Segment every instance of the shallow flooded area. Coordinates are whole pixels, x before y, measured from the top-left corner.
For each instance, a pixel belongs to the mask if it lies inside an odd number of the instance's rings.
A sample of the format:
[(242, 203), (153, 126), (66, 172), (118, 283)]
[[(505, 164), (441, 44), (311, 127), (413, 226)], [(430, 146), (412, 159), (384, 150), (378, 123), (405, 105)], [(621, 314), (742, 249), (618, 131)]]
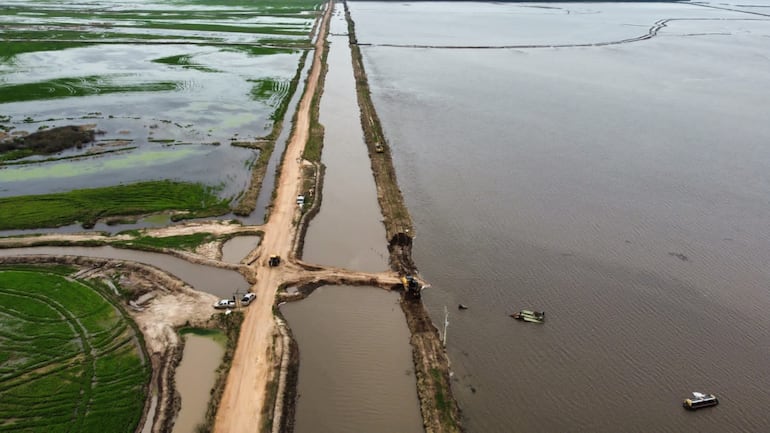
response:
[(204, 422), (216, 376), (216, 371), (222, 361), (224, 350), (223, 344), (210, 336), (190, 334), (184, 334), (185, 345), (182, 359), (175, 372), (175, 386), (181, 397), (181, 405), (172, 432), (179, 433), (188, 433), (196, 431), (196, 426)]
[[(749, 4), (709, 4), (726, 10), (687, 4), (515, 4), (350, 2), (359, 42), (375, 44), (361, 47), (374, 99), (392, 149), (399, 180), (416, 227), (414, 258), (422, 276), (432, 284), (423, 297), (436, 322), (442, 322), (444, 305), (451, 307), (448, 349), (455, 374), (454, 388), (469, 432), (552, 431), (608, 432), (763, 431), (770, 429), (764, 408), (770, 403), (770, 386), (755, 373), (764, 370), (770, 336), (767, 258), (770, 252), (766, 223), (770, 217), (764, 198), (770, 181), (770, 116), (762, 108), (769, 95), (770, 17), (739, 13)], [(672, 18), (650, 39), (614, 45), (570, 48), (428, 49), (406, 45), (468, 45), (465, 34), (489, 35), (488, 40), (470, 40), (473, 45), (513, 45), (599, 42), (647, 34), (659, 21)], [(717, 394), (721, 405), (692, 414), (682, 409), (681, 401), (694, 391)], [(525, 307), (548, 312), (544, 325), (518, 322), (507, 316)], [(466, 25), (447, 31), (446, 22), (461, 17)], [(499, 16), (484, 21), (492, 10)]]
[(222, 298), (231, 298), (237, 290), (241, 293), (248, 291), (249, 285), (240, 273), (235, 271), (191, 263), (173, 256), (157, 253), (115, 248), (107, 246), (100, 247), (39, 247), (0, 249), (0, 255), (6, 256), (13, 255), (34, 255), (38, 254), (82, 256), (124, 260), (129, 260), (153, 266), (165, 271), (188, 283), (194, 289), (210, 293)]
[[(0, 196), (48, 193), (156, 179), (170, 179), (207, 184), (219, 188), (222, 197), (235, 197), (249, 184), (251, 167), (258, 154), (256, 142), (273, 131), (275, 114), (286, 99), (315, 16), (301, 13), (310, 4), (298, 4), (275, 15), (275, 11), (261, 5), (226, 6), (179, 2), (171, 5), (148, 1), (128, 7), (120, 1), (100, 0), (83, 7), (53, 2), (11, 1), (0, 15), (0, 22), (14, 22), (3, 31), (4, 40), (14, 47), (0, 57), (0, 141), (51, 128), (74, 125), (92, 127), (96, 133), (95, 143), (55, 154), (29, 156), (11, 161), (0, 161)], [(214, 164), (219, 170), (206, 170)], [(249, 149), (230, 144), (253, 146)]]
[(398, 294), (371, 287), (325, 286), (318, 289), (308, 298), (302, 301), (283, 305), (281, 311), (288, 321), (300, 349), (300, 366), (295, 433), (361, 433), (421, 432), (422, 428), (413, 370), (409, 333), (398, 300)]
[(388, 259), (387, 242), (373, 177), (361, 126), (350, 52), (348, 45), (347, 26), (342, 7), (338, 6), (331, 21), (326, 81), (320, 105), (320, 121), (324, 126), (324, 145), (321, 162), (326, 166), (323, 185), (323, 196), (321, 210), (310, 223), (305, 239), (303, 259), (308, 262), (349, 268), (364, 271), (381, 271), (387, 268)]
[(261, 236), (236, 236), (226, 241), (222, 246), (222, 261), (230, 263), (238, 263), (242, 260), (258, 246), (261, 240)]

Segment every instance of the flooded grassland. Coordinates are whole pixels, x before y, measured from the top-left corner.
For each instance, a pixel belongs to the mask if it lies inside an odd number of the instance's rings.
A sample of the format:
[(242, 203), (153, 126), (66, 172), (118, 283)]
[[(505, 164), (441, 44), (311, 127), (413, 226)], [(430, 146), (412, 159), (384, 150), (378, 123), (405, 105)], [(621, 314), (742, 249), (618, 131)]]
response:
[[(148, 215), (138, 222), (118, 230), (167, 226), (182, 212), (204, 207), (224, 215), (255, 181), (251, 170), (271, 151), (302, 69), (316, 15), (316, 3), (301, 1), (273, 2), (245, 5), (219, 1), (182, 3), (98, 1), (85, 4), (10, 1), (0, 11), (0, 211), (5, 235), (34, 235), (10, 240), (14, 245), (122, 243), (123, 247), (149, 249), (167, 254), (100, 248), (59, 247), (3, 250), (2, 261), (23, 267), (23, 263), (68, 263), (81, 267), (81, 274), (104, 280), (120, 299), (121, 308), (128, 310), (146, 339), (126, 337), (130, 343), (146, 344), (150, 358), (135, 369), (134, 360), (119, 359), (108, 365), (70, 360), (74, 368), (95, 369), (98, 382), (111, 385), (118, 363), (146, 375), (152, 364), (152, 380), (123, 404), (123, 393), (111, 399), (119, 404), (103, 412), (113, 417), (111, 431), (134, 431), (139, 421), (141, 431), (170, 431), (181, 406), (179, 432), (201, 423), (209, 429), (224, 380), (220, 374), (213, 391), (208, 381), (198, 391), (180, 390), (183, 402), (175, 402), (173, 372), (180, 353), (176, 329), (185, 324), (227, 329), (227, 359), (231, 359), (241, 314), (214, 316), (213, 301), (249, 290), (237, 262), (258, 246), (258, 236), (226, 242), (240, 231), (237, 224), (202, 221), (159, 234), (134, 230), (112, 237), (99, 233), (69, 237), (66, 233), (126, 220), (125, 215)], [(93, 133), (94, 140), (51, 151), (47, 144), (33, 150), (30, 144), (40, 135), (71, 125)], [(70, 419), (26, 420), (11, 402), (12, 392), (2, 397), (3, 425), (68, 425)], [(28, 308), (15, 306), (30, 288), (16, 283), (0, 303), (3, 318), (34, 313)], [(103, 397), (81, 387), (81, 395), (93, 400), (60, 395), (60, 402), (99, 409), (95, 402)], [(3, 350), (0, 365), (11, 376), (0, 379), (3, 392), (14, 387), (17, 359), (9, 359)], [(117, 327), (99, 333), (98, 349), (108, 351), (119, 346), (107, 337), (120, 336)], [(76, 407), (82, 431), (107, 425)], [(41, 236), (35, 229), (51, 229), (64, 226), (58, 235)], [(176, 378), (189, 385), (197, 382), (186, 378), (185, 364)], [(134, 292), (124, 292), (118, 281), (132, 283)], [(40, 383), (37, 391), (56, 389), (56, 384)], [(203, 419), (199, 410), (208, 406), (211, 394), (215, 398)], [(220, 366), (214, 355), (212, 367)]]
[(12, 159), (0, 159), (0, 197), (50, 193), (152, 180), (169, 179), (214, 187), (220, 197), (235, 201), (250, 184), (252, 169), (267, 139), (274, 139), (273, 126), (282, 120), (301, 56), (309, 45), (309, 34), (315, 17), (312, 2), (299, 2), (233, 6), (216, 2), (167, 5), (155, 2), (131, 3), (103, 1), (83, 7), (53, 2), (10, 2), (0, 16), (3, 49), (0, 60), (0, 139), (9, 142), (36, 132), (68, 125), (82, 126), (97, 132), (93, 142), (49, 155), (35, 155)]

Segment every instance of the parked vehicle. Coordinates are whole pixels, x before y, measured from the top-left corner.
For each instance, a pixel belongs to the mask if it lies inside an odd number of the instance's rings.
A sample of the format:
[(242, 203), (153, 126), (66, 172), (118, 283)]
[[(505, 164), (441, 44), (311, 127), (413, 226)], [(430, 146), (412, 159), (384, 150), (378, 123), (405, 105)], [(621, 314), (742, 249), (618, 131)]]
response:
[(257, 298), (255, 293), (247, 293), (242, 297), (241, 302), (241, 306), (247, 306), (253, 301)]
[(234, 300), (230, 299), (221, 299), (216, 303), (212, 306), (216, 309), (229, 309), (234, 308), (236, 307), (236, 303)]

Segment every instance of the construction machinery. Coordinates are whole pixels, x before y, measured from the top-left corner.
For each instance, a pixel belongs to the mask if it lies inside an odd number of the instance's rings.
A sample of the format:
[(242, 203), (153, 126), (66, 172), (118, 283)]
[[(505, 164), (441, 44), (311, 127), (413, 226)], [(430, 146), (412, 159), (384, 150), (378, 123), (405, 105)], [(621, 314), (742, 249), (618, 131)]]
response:
[(268, 263), (270, 267), (275, 267), (279, 265), (281, 260), (279, 255), (271, 255), (269, 258), (269, 259)]
[(417, 279), (410, 275), (406, 275), (401, 277), (401, 281), (406, 294), (418, 298), (421, 296), (422, 285), (417, 281)]

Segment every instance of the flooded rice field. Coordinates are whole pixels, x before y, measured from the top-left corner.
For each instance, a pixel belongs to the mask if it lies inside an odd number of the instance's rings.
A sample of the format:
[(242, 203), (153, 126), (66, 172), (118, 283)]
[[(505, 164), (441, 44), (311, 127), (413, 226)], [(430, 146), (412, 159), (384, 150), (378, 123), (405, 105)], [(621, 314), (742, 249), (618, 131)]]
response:
[(325, 286), (318, 289), (308, 298), (302, 301), (283, 305), (281, 311), (288, 321), (300, 349), (300, 366), (295, 433), (360, 433), (418, 432), (422, 430), (408, 331), (401, 308), (398, 304), (399, 295), (376, 288), (341, 286)]
[[(294, 92), (289, 103), (288, 108), (284, 117), (281, 132), (275, 142), (275, 147), (267, 166), (266, 175), (262, 182), (255, 209), (248, 217), (242, 217), (241, 220), (246, 224), (258, 225), (263, 224), (268, 213), (268, 209), (271, 204), (272, 196), (275, 188), (276, 178), (278, 174), (277, 169), (282, 158), (293, 128), (290, 125), (291, 120), (297, 108), (303, 92), (298, 90)], [(312, 62), (307, 60), (299, 76), (299, 82), (304, 83), (308, 76)], [(311, 59), (313, 55), (313, 50), (308, 52), (308, 59)]]
[(328, 70), (320, 106), (320, 123), (324, 125), (324, 146), (321, 159), (326, 168), (324, 176), (322, 206), (320, 211), (310, 223), (305, 239), (303, 259), (308, 262), (349, 268), (364, 271), (382, 271), (388, 267), (385, 232), (366, 146), (363, 139), (350, 51), (348, 46), (347, 25), (342, 7), (338, 6), (335, 10), (330, 26), (329, 37)]
[(248, 291), (249, 285), (242, 275), (235, 271), (231, 270), (196, 264), (165, 254), (115, 248), (107, 246), (100, 247), (36, 247), (0, 249), (0, 255), (4, 256), (17, 255), (37, 255), (35, 254), (80, 256), (124, 260), (128, 260), (153, 266), (175, 276), (188, 284), (194, 289), (212, 294), (222, 298), (230, 298), (237, 290), (241, 293)]
[(181, 433), (188, 433), (196, 431), (197, 426), (204, 423), (206, 412), (209, 406), (210, 394), (216, 379), (216, 370), (220, 365), (225, 351), (222, 343), (209, 336), (190, 334), (184, 334), (185, 344), (182, 359), (175, 372), (175, 386), (181, 397), (181, 405), (172, 432)]
[[(280, 10), (258, 5), (226, 6), (196, 2), (190, 3), (126, 2), (105, 0), (80, 4), (10, 1), (0, 13), (0, 35), (14, 47), (0, 55), (0, 141), (59, 126), (87, 125), (96, 131), (96, 143), (54, 155), (27, 157), (0, 165), (0, 196), (48, 193), (148, 180), (169, 179), (201, 183), (218, 187), (223, 197), (237, 197), (250, 182), (250, 169), (258, 155), (258, 141), (272, 132), (276, 110), (289, 98), (289, 90), (313, 23), (312, 4), (301, 2)], [(233, 147), (242, 143), (253, 148)], [(214, 164), (219, 170), (206, 169)]]
[[(249, 168), (258, 155), (258, 151), (228, 146), (214, 146), (197, 144), (180, 146), (151, 143), (122, 153), (80, 158), (72, 160), (20, 165), (0, 169), (0, 197), (54, 193), (80, 189), (109, 186), (121, 183), (132, 183), (153, 180), (170, 179), (221, 186), (219, 194), (224, 197), (234, 197), (248, 186), (250, 178)], [(213, 163), (222, 170), (208, 170)]]
[[(423, 297), (436, 322), (443, 320), (443, 306), (469, 305), (469, 310), (451, 312), (448, 348), (455, 374), (454, 386), (469, 432), (556, 431), (593, 432), (770, 431), (770, 383), (762, 374), (770, 357), (770, 291), (767, 190), (770, 186), (770, 114), (762, 108), (770, 97), (770, 17), (759, 2), (735, 4), (513, 4), (352, 2), (352, 14), (362, 49), (374, 100), (392, 149), (400, 183), (416, 225), (415, 260), (422, 276), (434, 285)], [(720, 406), (695, 413), (684, 411), (680, 402), (693, 391), (716, 393)], [(548, 312), (544, 326), (518, 322), (507, 316), (525, 307)], [(491, 46), (499, 49), (435, 49), (428, 46)]]

